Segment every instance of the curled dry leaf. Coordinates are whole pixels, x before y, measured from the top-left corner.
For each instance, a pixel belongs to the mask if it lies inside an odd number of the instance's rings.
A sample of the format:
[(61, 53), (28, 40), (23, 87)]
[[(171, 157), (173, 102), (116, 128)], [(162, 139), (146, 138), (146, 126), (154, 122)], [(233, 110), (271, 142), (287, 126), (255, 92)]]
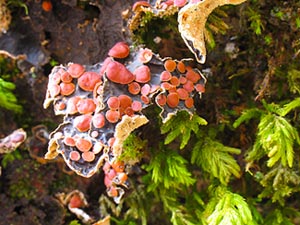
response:
[(198, 62), (203, 64), (206, 59), (206, 52), (204, 36), (204, 31), (206, 22), (208, 17), (214, 9), (220, 6), (228, 4), (232, 4), (236, 5), (246, 1), (247, 0), (204, 0), (198, 2), (194, 4), (191, 3), (186, 5), (179, 10), (178, 19), (178, 23), (179, 23), (178, 27), (182, 37), (188, 47), (194, 54)]

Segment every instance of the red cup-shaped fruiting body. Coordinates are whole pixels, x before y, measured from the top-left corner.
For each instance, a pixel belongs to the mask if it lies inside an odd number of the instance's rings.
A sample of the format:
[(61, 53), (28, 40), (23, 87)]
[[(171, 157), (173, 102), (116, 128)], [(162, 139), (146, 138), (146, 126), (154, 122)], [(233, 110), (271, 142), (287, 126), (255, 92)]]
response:
[(124, 42), (119, 42), (117, 43), (109, 50), (108, 55), (115, 58), (125, 58), (129, 55), (130, 51), (130, 49), (128, 45)]
[(53, 98), (60, 94), (61, 90), (60, 85), (59, 85), (55, 83), (49, 83), (48, 86), (48, 90), (51, 97)]
[(184, 88), (179, 88), (176, 90), (179, 97), (179, 99), (184, 100), (186, 100), (189, 96), (188, 90), (187, 92)]
[(120, 117), (120, 112), (116, 110), (108, 110), (107, 112), (106, 110), (105, 116), (107, 120), (111, 123), (115, 123), (118, 122), (118, 121)]
[(142, 103), (139, 101), (133, 101), (131, 105), (131, 107), (133, 111), (138, 112), (142, 110)]
[(120, 111), (124, 111), (126, 108), (131, 107), (132, 101), (131, 97), (130, 97), (127, 95), (123, 95), (125, 94), (118, 96), (118, 98), (120, 102)]
[(192, 69), (193, 68), (188, 67), (187, 70), (186, 74), (186, 78), (194, 83), (197, 83), (201, 78), (201, 77), (197, 72)]
[(73, 79), (73, 77), (66, 71), (62, 73), (61, 76), (61, 81), (65, 83), (71, 83)]
[(75, 142), (74, 138), (70, 137), (71, 136), (66, 136), (63, 141), (65, 145), (73, 147), (75, 146)]
[(134, 80), (135, 76), (122, 64), (116, 61), (111, 61), (106, 67), (106, 68), (105, 72), (108, 79), (113, 82), (121, 84), (128, 84), (132, 82)]
[(75, 150), (71, 151), (69, 156), (72, 161), (79, 161), (81, 157), (79, 152)]
[(70, 65), (69, 66), (67, 70), (68, 73), (74, 78), (78, 78), (85, 72), (85, 68), (82, 65), (74, 63)]
[(157, 94), (156, 101), (159, 106), (163, 106), (167, 103), (167, 99), (166, 95), (163, 94), (159, 94), (158, 96)]
[(105, 116), (101, 113), (98, 113), (94, 114), (92, 119), (92, 123), (94, 127), (99, 129), (104, 127), (105, 125)]
[(132, 7), (133, 12), (134, 11), (138, 9), (140, 7), (150, 7), (151, 5), (146, 1), (138, 1), (134, 3)]
[(120, 105), (120, 101), (118, 97), (114, 96), (112, 96), (107, 100), (107, 104), (108, 106), (111, 110), (115, 110), (119, 109)]
[(163, 83), (165, 81), (169, 81), (171, 79), (172, 75), (169, 71), (163, 71), (160, 76), (160, 79)]
[(75, 141), (76, 148), (82, 152), (86, 152), (90, 150), (92, 147), (92, 142), (89, 140), (82, 138), (77, 138), (76, 143)]
[(195, 87), (196, 91), (202, 93), (206, 92), (205, 91), (205, 86), (202, 84), (196, 84)]
[(185, 4), (186, 6), (187, 0), (174, 0), (174, 5), (178, 7), (183, 7)]
[(179, 97), (177, 93), (178, 92), (171, 92), (173, 93), (169, 93), (167, 96), (167, 104), (170, 108), (174, 108), (178, 106), (179, 102)]
[(76, 105), (77, 109), (80, 114), (89, 114), (94, 112), (96, 108), (96, 106), (93, 100), (88, 98), (86, 99), (80, 99)]
[(186, 71), (186, 67), (184, 63), (181, 61), (180, 60), (177, 64), (177, 69), (180, 73), (184, 73)]
[(135, 82), (130, 82), (132, 83), (128, 84), (128, 90), (131, 94), (136, 95), (140, 93), (141, 89), (141, 87), (139, 83)]
[(147, 63), (151, 60), (153, 56), (153, 52), (149, 49), (145, 48), (146, 49), (141, 49), (139, 53), (138, 58), (142, 63)]
[(95, 158), (95, 154), (91, 151), (85, 151), (87, 152), (83, 152), (81, 155), (83, 160), (87, 162), (92, 162)]
[(190, 97), (186, 99), (184, 103), (187, 108), (192, 108), (194, 105), (194, 101), (192, 97)]
[(75, 97), (72, 97), (68, 100), (67, 105), (67, 110), (66, 108), (67, 114), (71, 114), (72, 115), (78, 112), (77, 108), (77, 104), (81, 99), (81, 97), (77, 96), (73, 96)]
[(167, 71), (172, 72), (176, 69), (176, 63), (175, 61), (171, 59), (167, 59), (164, 63), (164, 67)]
[(74, 93), (75, 89), (75, 84), (71, 83), (62, 83), (64, 82), (60, 83), (60, 94), (66, 96), (68, 96)]
[(112, 167), (117, 173), (124, 172), (125, 168), (125, 165), (123, 161), (114, 161), (111, 165)]
[(135, 77), (135, 81), (139, 82), (140, 83), (146, 83), (150, 81), (151, 79), (151, 74), (150, 69), (147, 65), (144, 65), (140, 66), (134, 70), (133, 74)]
[(75, 117), (73, 124), (76, 129), (81, 132), (85, 132), (89, 130), (91, 127), (91, 122), (92, 116), (88, 114), (83, 114), (85, 115), (82, 115)]
[(76, 194), (76, 193), (72, 195), (69, 202), (68, 206), (71, 208), (80, 208), (84, 206), (84, 202), (83, 201), (79, 195), (80, 194)]
[(101, 77), (98, 73), (90, 71), (86, 71), (88, 72), (84, 72), (78, 79), (78, 83), (79, 87), (85, 91), (93, 91), (96, 84), (100, 82), (101, 82)]

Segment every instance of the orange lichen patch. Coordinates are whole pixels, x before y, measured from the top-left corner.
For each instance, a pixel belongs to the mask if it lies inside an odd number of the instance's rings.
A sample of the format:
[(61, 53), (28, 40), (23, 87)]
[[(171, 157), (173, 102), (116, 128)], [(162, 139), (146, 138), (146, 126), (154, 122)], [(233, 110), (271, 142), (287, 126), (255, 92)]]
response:
[(77, 130), (81, 132), (85, 132), (89, 130), (91, 127), (91, 122), (92, 116), (88, 114), (83, 114), (85, 115), (82, 115), (75, 117), (73, 126), (76, 127)]
[(193, 98), (190, 97), (186, 99), (185, 102), (184, 101), (186, 107), (188, 108), (192, 108), (194, 106), (194, 102)]
[(74, 138), (70, 137), (71, 136), (66, 136), (63, 141), (65, 145), (73, 147), (75, 146), (75, 142)]
[(96, 84), (100, 82), (101, 82), (101, 77), (98, 73), (90, 71), (86, 71), (88, 72), (84, 72), (78, 79), (78, 83), (79, 87), (85, 91), (93, 91)]
[(145, 7), (150, 7), (151, 5), (146, 1), (138, 1), (134, 3), (132, 7), (132, 10), (134, 11), (138, 10), (136, 9), (142, 6)]
[(72, 151), (71, 151), (69, 156), (72, 161), (76, 161), (80, 160), (80, 153), (78, 151), (74, 150)]
[(117, 110), (120, 106), (120, 101), (118, 97), (114, 96), (110, 97), (107, 101), (107, 104), (110, 109), (113, 110)]
[(128, 84), (128, 90), (131, 94), (136, 95), (140, 92), (141, 88), (139, 83), (135, 82), (131, 82), (133, 83)]
[(109, 50), (108, 55), (115, 58), (125, 58), (129, 55), (130, 51), (130, 49), (128, 45), (124, 42), (119, 42), (117, 43)]
[(166, 95), (162, 94), (158, 94), (160, 95), (157, 95), (156, 100), (157, 104), (161, 106), (164, 106), (166, 104), (167, 100), (167, 99)]
[(86, 99), (80, 99), (76, 105), (77, 109), (80, 114), (86, 114), (93, 113), (95, 111), (96, 107), (96, 106), (93, 100), (88, 98)]
[(59, 95), (60, 91), (61, 91), (60, 89), (60, 85), (53, 83), (49, 84), (48, 85), (48, 89), (49, 93), (52, 98), (57, 97), (55, 96)]
[(183, 88), (189, 92), (192, 92), (194, 89), (194, 85), (192, 81), (188, 80), (187, 81), (183, 86)]
[(148, 96), (142, 95), (141, 98), (142, 102), (147, 105), (150, 104), (150, 98)]
[(71, 83), (73, 79), (73, 78), (67, 71), (61, 74), (61, 81), (65, 83)]
[(105, 125), (105, 118), (103, 114), (101, 113), (97, 113), (95, 114), (94, 114), (92, 119), (92, 123), (94, 127), (99, 129), (104, 127)]
[(176, 87), (180, 85), (180, 82), (178, 77), (174, 76), (172, 76), (169, 82), (172, 83), (170, 84)]
[(67, 114), (71, 114), (71, 115), (76, 113), (78, 112), (77, 108), (77, 104), (81, 99), (81, 97), (77, 96), (73, 96), (75, 97), (71, 97), (68, 101), (67, 106)]
[(129, 107), (131, 107), (132, 101), (131, 97), (130, 97), (126, 95), (122, 95), (118, 96), (118, 98), (120, 102), (120, 110), (124, 110)]
[(184, 63), (181, 61), (180, 60), (177, 64), (177, 69), (180, 73), (184, 73), (186, 71), (186, 67)]
[(196, 84), (195, 87), (196, 91), (202, 93), (206, 92), (205, 91), (205, 86), (202, 84)]
[(88, 162), (92, 162), (95, 158), (95, 154), (93, 152), (89, 151), (85, 152), (84, 151), (81, 155), (84, 161)]
[(72, 64), (70, 64), (67, 70), (68, 73), (74, 78), (78, 78), (85, 72), (85, 68), (82, 65), (74, 63)]
[(142, 63), (147, 63), (151, 60), (153, 56), (153, 52), (149, 49), (145, 48), (146, 49), (141, 49), (139, 53), (138, 58)]
[(80, 195), (76, 193), (72, 195), (69, 201), (68, 207), (69, 206), (71, 208), (80, 208), (85, 206), (84, 202)]
[(50, 12), (52, 9), (52, 4), (50, 0), (46, 0), (42, 1), (42, 9), (47, 12)]
[(178, 106), (179, 102), (179, 97), (177, 93), (175, 92), (171, 92), (173, 93), (169, 93), (167, 96), (167, 104), (170, 108), (174, 108)]
[(151, 90), (151, 86), (148, 84), (146, 84), (142, 86), (141, 90), (141, 94), (145, 96), (149, 95), (149, 94)]
[(201, 76), (195, 71), (191, 68), (188, 67), (187, 69), (186, 78), (194, 83), (197, 83), (201, 78)]
[(176, 62), (174, 60), (170, 59), (166, 60), (164, 63), (164, 67), (167, 71), (172, 72), (176, 69)]
[(151, 79), (151, 75), (150, 68), (148, 66), (144, 65), (143, 65), (141, 66), (140, 66), (134, 70), (133, 74), (135, 77), (135, 81), (139, 82), (140, 83), (146, 83), (150, 81)]
[(179, 98), (179, 99), (184, 100), (185, 100), (189, 97), (189, 93), (183, 88), (179, 88), (175, 91), (177, 91)]
[(171, 79), (172, 75), (169, 71), (163, 71), (160, 76), (160, 80), (163, 81), (169, 81)]
[(179, 79), (180, 84), (185, 84), (187, 82), (187, 78), (184, 76), (180, 76)]
[(138, 101), (133, 101), (131, 105), (132, 110), (136, 112), (138, 112), (142, 110), (142, 103)]
[(106, 110), (105, 116), (106, 118), (110, 123), (114, 123), (118, 122), (118, 121), (120, 117), (120, 112), (115, 110), (109, 110), (107, 112)]
[(75, 84), (71, 83), (62, 83), (64, 82), (60, 83), (60, 93), (65, 96), (68, 96), (72, 94), (73, 92), (74, 94), (75, 88)]
[(89, 151), (92, 147), (92, 142), (83, 138), (78, 138), (75, 143), (77, 149), (81, 151), (81, 152), (85, 152)]
[(111, 61), (106, 67), (105, 73), (106, 73), (107, 78), (113, 82), (121, 84), (128, 84), (132, 82), (134, 80), (135, 76), (122, 64), (116, 61)]
[(111, 166), (117, 173), (124, 172), (125, 166), (124, 162), (122, 161), (114, 161), (111, 165)]

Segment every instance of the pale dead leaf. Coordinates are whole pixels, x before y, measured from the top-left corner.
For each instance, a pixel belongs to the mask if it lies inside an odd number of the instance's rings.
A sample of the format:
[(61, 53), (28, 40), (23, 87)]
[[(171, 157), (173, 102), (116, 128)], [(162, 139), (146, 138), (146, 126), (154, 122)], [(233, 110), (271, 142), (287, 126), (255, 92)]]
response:
[(206, 22), (208, 17), (213, 10), (218, 7), (224, 5), (228, 4), (232, 4), (236, 5), (246, 1), (247, 0), (204, 0), (197, 3), (190, 3), (180, 9), (178, 16), (179, 30), (183, 39), (188, 47), (194, 54), (198, 62), (203, 64), (206, 59), (206, 52), (204, 36), (204, 31)]

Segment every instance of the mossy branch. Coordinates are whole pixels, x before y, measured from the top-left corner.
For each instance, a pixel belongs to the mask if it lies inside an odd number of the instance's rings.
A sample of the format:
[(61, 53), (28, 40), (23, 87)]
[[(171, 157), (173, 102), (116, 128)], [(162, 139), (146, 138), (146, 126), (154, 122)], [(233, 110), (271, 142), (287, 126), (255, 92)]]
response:
[(229, 181), (232, 175), (236, 177), (240, 177), (240, 168), (238, 164), (234, 158), (231, 154), (240, 154), (240, 149), (224, 146), (223, 144), (208, 137), (207, 137), (202, 140), (198, 141), (195, 145), (192, 152), (191, 161), (193, 164), (197, 164), (199, 166), (213, 177), (219, 179), (221, 183), (226, 185)]
[(1, 77), (0, 79), (0, 107), (13, 111), (17, 113), (21, 113), (22, 111), (22, 107), (17, 103), (17, 99), (13, 93), (12, 91), (16, 89), (15, 84), (12, 83), (4, 80)]
[(206, 120), (195, 114), (191, 115), (185, 111), (181, 111), (175, 116), (174, 116), (164, 124), (161, 127), (161, 133), (164, 134), (168, 133), (165, 139), (165, 140), (164, 144), (168, 144), (175, 140), (177, 138), (181, 136), (181, 140), (180, 149), (183, 149), (187, 144), (191, 136), (191, 132), (197, 133), (200, 125), (207, 125), (207, 124)]
[(151, 183), (148, 187), (149, 191), (153, 190), (159, 186), (161, 186), (167, 189), (171, 188), (178, 189), (182, 188), (182, 186), (188, 186), (192, 185), (195, 181), (191, 174), (187, 168), (186, 163), (187, 165), (187, 160), (186, 160), (176, 152), (172, 150), (168, 149), (160, 149), (160, 151), (155, 153), (152, 157), (150, 163), (144, 167), (151, 177)]
[(224, 187), (220, 186), (212, 190), (214, 194), (207, 205), (205, 210), (203, 216), (208, 225), (231, 224), (249, 225), (249, 224), (253, 225), (257, 223), (253, 219), (252, 214), (250, 208), (243, 197), (238, 194), (231, 192)]

